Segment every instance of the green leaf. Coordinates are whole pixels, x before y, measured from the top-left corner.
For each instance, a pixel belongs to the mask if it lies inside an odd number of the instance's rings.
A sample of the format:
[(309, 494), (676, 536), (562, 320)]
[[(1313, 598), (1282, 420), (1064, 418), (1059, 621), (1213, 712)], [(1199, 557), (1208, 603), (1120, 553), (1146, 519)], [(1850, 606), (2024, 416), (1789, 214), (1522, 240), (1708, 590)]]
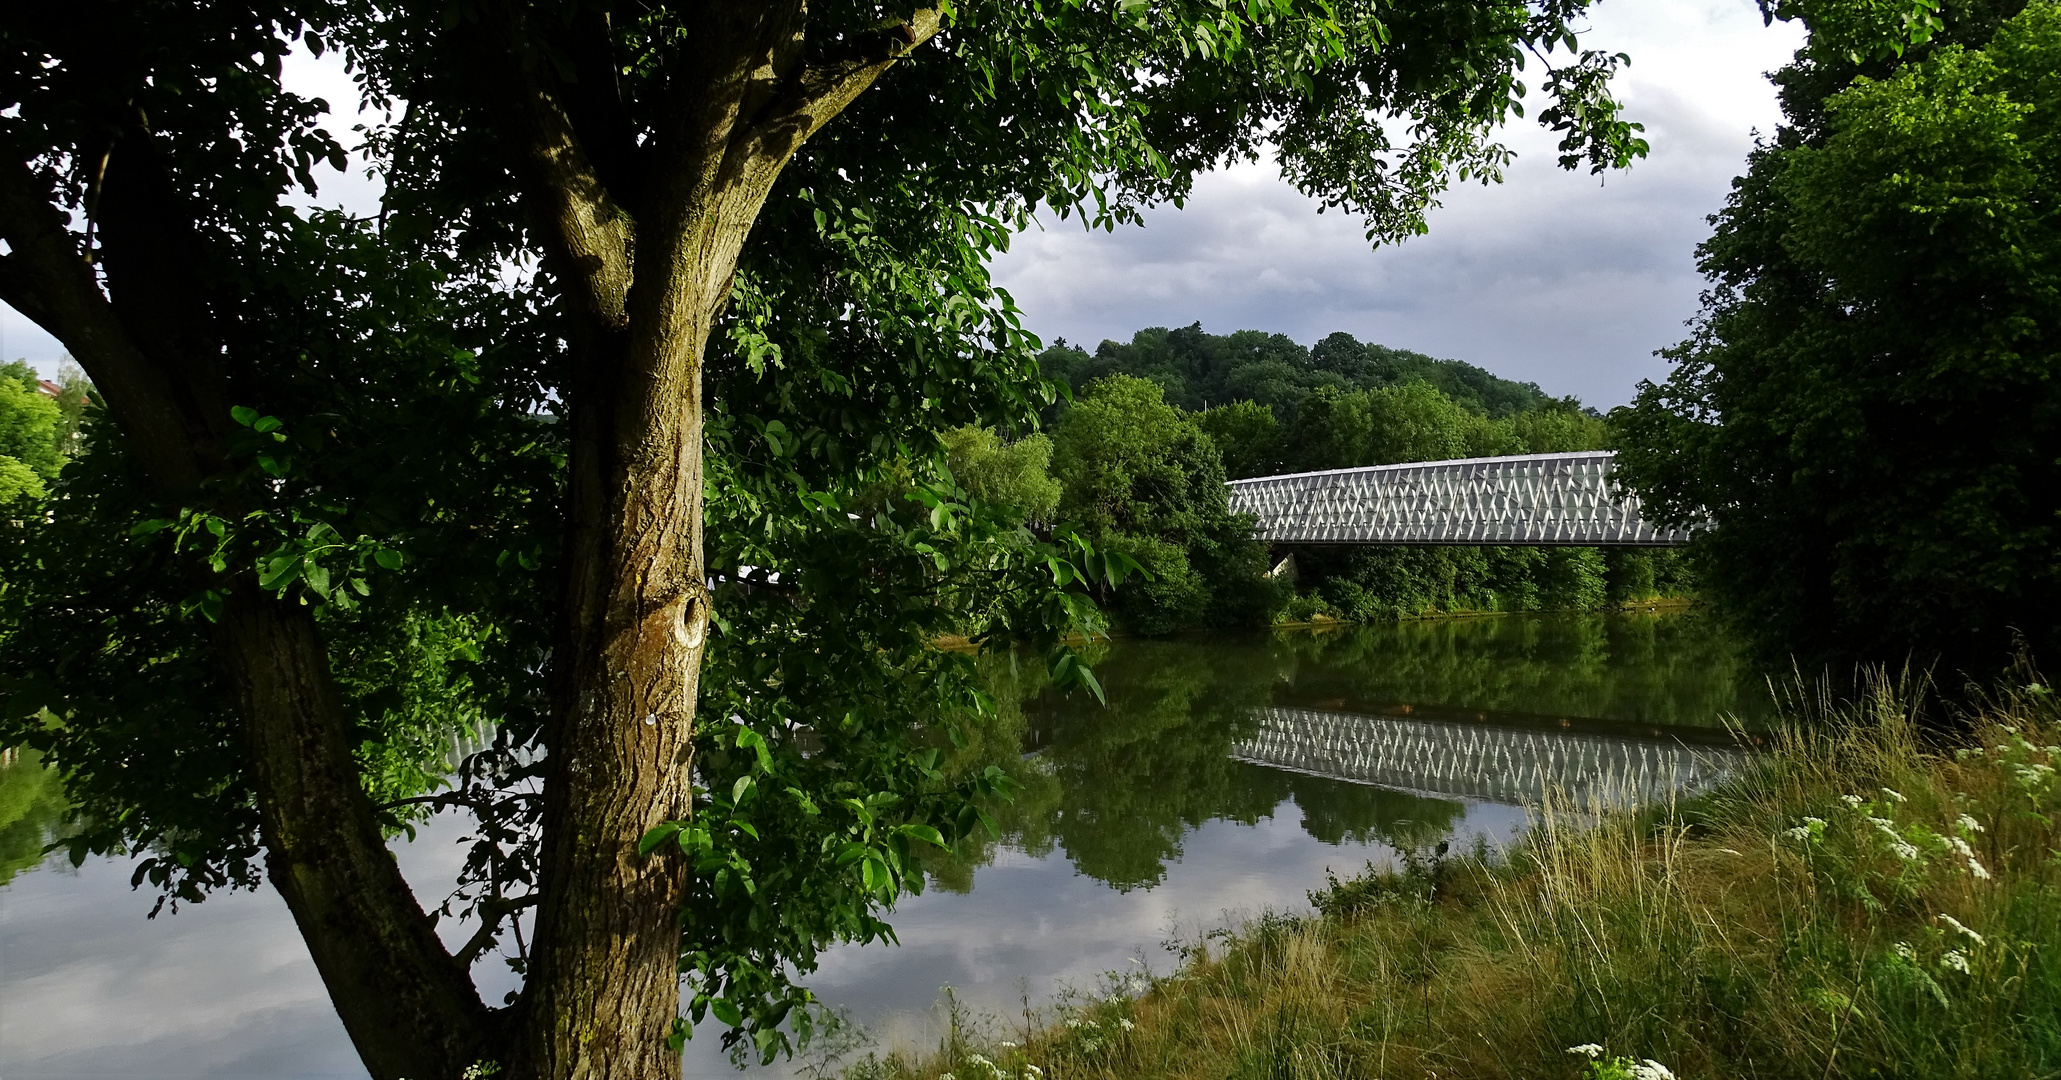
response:
[(742, 1026), (744, 1021), (743, 1013), (737, 1004), (728, 998), (714, 998), (710, 1004), (710, 1011), (719, 1022), (733, 1028)]
[(679, 822), (665, 822), (647, 831), (640, 839), (636, 849), (639, 856), (647, 856), (680, 833), (683, 827)]
[(245, 406), (238, 405), (231, 408), (230, 412), (233, 420), (240, 426), (249, 427), (261, 417), (258, 410)]
[(299, 555), (282, 555), (271, 560), (261, 572), (259, 582), (261, 588), (269, 590), (283, 589), (300, 575), (304, 564)]
[(947, 846), (940, 832), (932, 826), (917, 824), (903, 825), (899, 831), (913, 838), (940, 848)]
[(400, 552), (383, 547), (376, 550), (374, 554), (374, 560), (380, 567), (390, 570), (396, 570), (400, 568), (403, 560)]
[(151, 519), (135, 523), (130, 530), (130, 536), (140, 536), (153, 534), (171, 526), (176, 523), (171, 519)]

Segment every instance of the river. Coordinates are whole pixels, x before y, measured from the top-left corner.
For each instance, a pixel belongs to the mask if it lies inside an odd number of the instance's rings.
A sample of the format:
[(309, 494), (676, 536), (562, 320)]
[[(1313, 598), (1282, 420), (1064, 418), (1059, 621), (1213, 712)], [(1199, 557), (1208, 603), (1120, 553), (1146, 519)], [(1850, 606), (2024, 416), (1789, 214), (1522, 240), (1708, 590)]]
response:
[[(1003, 835), (930, 863), (924, 894), (905, 900), (892, 919), (902, 944), (832, 949), (806, 983), (880, 1045), (919, 1046), (938, 1036), (940, 989), (948, 985), (966, 1010), (1004, 1025), (1069, 987), (1091, 991), (1107, 973), (1169, 968), (1167, 945), (1263, 912), (1307, 910), (1307, 891), (1412, 845), (1507, 843), (1520, 832), (1538, 792), (1549, 787), (1608, 802), (1649, 800), (1711, 784), (1737, 755), (1724, 723), (1756, 727), (1770, 714), (1765, 687), (1745, 673), (1709, 619), (1691, 612), (1581, 616), (1521, 616), (1112, 643), (1097, 660), (1108, 706), (1000, 676), (1002, 760), (1022, 785), (1000, 817)], [(129, 890), (126, 860), (92, 859), (77, 868), (49, 859), (0, 884), (0, 1077), (56, 1077), (363, 1076), (284, 906), (270, 890), (222, 895), (146, 921), (153, 896)], [(457, 870), (459, 825), (448, 821), (395, 848), (407, 875), (429, 896)], [(0, 858), (47, 824), (25, 795), (25, 763), (0, 773)], [(689, 1076), (735, 1076), (706, 1028), (688, 1048)], [(490, 960), (475, 969), (490, 1002), (514, 985)], [(752, 1073), (788, 1075), (790, 1064)]]

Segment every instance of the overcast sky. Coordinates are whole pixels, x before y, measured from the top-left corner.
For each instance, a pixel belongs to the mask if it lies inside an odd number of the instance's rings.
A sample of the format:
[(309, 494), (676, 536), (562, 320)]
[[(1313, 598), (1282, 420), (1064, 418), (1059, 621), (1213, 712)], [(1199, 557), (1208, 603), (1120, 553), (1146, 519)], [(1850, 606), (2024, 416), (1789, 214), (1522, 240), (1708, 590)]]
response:
[[(1779, 117), (1765, 73), (1781, 65), (1801, 40), (1794, 26), (1764, 27), (1753, 0), (1609, 0), (1596, 9), (1586, 44), (1629, 53), (1634, 62), (1620, 84), (1632, 118), (1644, 123), (1653, 153), (1628, 171), (1598, 178), (1557, 169), (1550, 136), (1528, 122), (1512, 128), (1506, 141), (1520, 154), (1502, 186), (1455, 189), (1430, 219), (1431, 233), (1399, 246), (1370, 250), (1356, 218), (1326, 213), (1275, 178), (1266, 162), (1204, 176), (1187, 207), (1150, 212), (1144, 227), (1089, 234), (1070, 221), (1024, 234), (994, 268), (1039, 335), (1093, 345), (1147, 326), (1201, 324), (1214, 333), (1250, 328), (1285, 333), (1306, 344), (1339, 329), (1369, 341), (1465, 360), (1605, 408), (1628, 400), (1638, 380), (1665, 373), (1653, 350), (1680, 340), (1700, 290), (1692, 256), (1751, 144), (1753, 130), (1771, 130)], [(63, 348), (16, 313), (0, 305), (0, 357), (23, 357), (52, 372)], [(342, 104), (353, 96), (333, 66), (302, 62), (289, 70), (294, 84)], [(366, 203), (377, 196), (360, 178), (339, 178), (325, 188), (323, 202)]]

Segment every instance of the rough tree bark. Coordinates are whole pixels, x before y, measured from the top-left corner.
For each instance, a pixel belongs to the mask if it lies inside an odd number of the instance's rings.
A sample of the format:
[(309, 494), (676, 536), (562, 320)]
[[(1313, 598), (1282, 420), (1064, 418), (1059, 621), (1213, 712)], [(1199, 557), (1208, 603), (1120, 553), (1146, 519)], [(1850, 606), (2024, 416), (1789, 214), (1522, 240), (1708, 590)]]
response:
[[(699, 672), (711, 614), (702, 547), (702, 358), (749, 231), (782, 168), (801, 144), (876, 79), (896, 59), (937, 32), (934, 12), (878, 35), (871, 48), (816, 67), (802, 64), (804, 6), (788, 4), (710, 6), (682, 68), (695, 74), (676, 88), (670, 125), (658, 133), (658, 170), (632, 193), (613, 192), (595, 160), (612, 148), (589, 146), (528, 24), (514, 11), (501, 24), (513, 74), (508, 120), (522, 138), (524, 190), (555, 271), (573, 290), (582, 374), (568, 394), (572, 411), (571, 490), (544, 826), (544, 867), (532, 960), (512, 1062), (517, 1077), (675, 1076), (680, 1062), (664, 1043), (679, 1009), (677, 913), (686, 881), (675, 860), (639, 860), (634, 845), (649, 827), (690, 815), (691, 745)], [(604, 114), (589, 123), (605, 131), (628, 129)]]

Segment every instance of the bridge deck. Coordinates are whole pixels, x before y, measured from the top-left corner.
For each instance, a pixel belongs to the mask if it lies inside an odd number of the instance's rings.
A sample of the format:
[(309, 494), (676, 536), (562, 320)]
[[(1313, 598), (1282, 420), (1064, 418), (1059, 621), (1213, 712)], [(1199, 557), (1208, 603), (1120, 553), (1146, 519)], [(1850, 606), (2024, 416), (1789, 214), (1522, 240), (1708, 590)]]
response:
[(1688, 543), (1689, 530), (1658, 528), (1640, 518), (1637, 497), (1612, 492), (1609, 481), (1614, 455), (1608, 450), (1399, 464), (1238, 480), (1229, 482), (1231, 511), (1258, 515), (1257, 538), (1274, 543), (1327, 544), (1611, 546), (1673, 546)]

